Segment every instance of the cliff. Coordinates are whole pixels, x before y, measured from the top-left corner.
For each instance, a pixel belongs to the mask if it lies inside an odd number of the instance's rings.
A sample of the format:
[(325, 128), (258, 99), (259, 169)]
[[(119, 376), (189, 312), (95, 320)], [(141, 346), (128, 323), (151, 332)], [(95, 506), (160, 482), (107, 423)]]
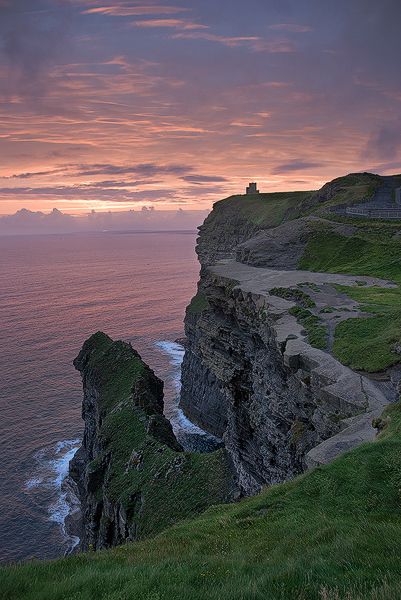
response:
[(82, 375), (84, 395), (82, 415), (85, 425), (82, 445), (70, 465), (70, 476), (76, 484), (81, 502), (81, 549), (97, 549), (115, 546), (127, 540), (136, 540), (159, 531), (177, 521), (202, 511), (212, 504), (229, 500), (235, 491), (230, 464), (224, 449), (206, 455), (185, 453), (175, 438), (170, 423), (163, 415), (163, 384), (129, 344), (113, 340), (99, 332), (86, 341), (73, 364)]
[[(401, 380), (401, 224), (348, 218), (336, 208), (362, 201), (382, 184), (382, 178), (368, 174), (355, 174), (334, 180), (315, 193), (233, 197), (216, 204), (201, 230), (198, 249), (202, 270), (198, 292), (188, 307), (186, 317), (187, 348), (183, 369), (182, 405), (191, 418), (222, 438), (226, 449), (206, 455), (183, 454), (162, 414), (162, 385), (130, 346), (98, 334), (87, 341), (75, 364), (83, 375), (85, 434), (83, 445), (71, 468), (80, 487), (86, 519), (82, 546), (102, 547), (133, 538), (136, 543), (46, 563), (36, 561), (0, 569), (1, 590), (6, 600), (34, 600), (47, 598), (175, 600), (309, 599), (314, 600), (399, 600), (401, 579), (398, 552), (401, 543), (400, 500), (401, 404), (398, 400)], [(211, 503), (235, 497), (231, 466), (238, 477), (242, 493), (253, 496), (215, 507), (193, 517)], [(139, 539), (187, 516), (192, 517), (144, 540)], [(262, 486), (289, 478), (284, 484)]]
[[(350, 296), (374, 294), (381, 288), (383, 300), (399, 293), (398, 285), (384, 278), (390, 275), (373, 259), (380, 251), (374, 226), (347, 221), (332, 212), (333, 207), (360, 201), (381, 182), (378, 176), (361, 174), (347, 176), (325, 185), (320, 192), (299, 196), (268, 194), (246, 198), (233, 197), (216, 204), (200, 230), (197, 249), (201, 270), (198, 292), (187, 309), (185, 324), (187, 343), (182, 372), (181, 406), (190, 418), (211, 433), (222, 438), (234, 464), (242, 492), (253, 495), (265, 485), (290, 479), (312, 466), (329, 462), (343, 452), (376, 436), (371, 420), (378, 417), (387, 403), (397, 398), (399, 377), (389, 370), (377, 383), (363, 371), (376, 370), (363, 362), (360, 370), (350, 368), (338, 351), (340, 336), (371, 316)], [(330, 263), (318, 270), (310, 259), (312, 250), (321, 256), (329, 244), (333, 245)], [(398, 239), (399, 225), (391, 225), (386, 249), (400, 253)], [(342, 259), (335, 247), (348, 247), (347, 264), (335, 264)], [(399, 362), (399, 355), (389, 348), (391, 356), (388, 367)], [(364, 245), (366, 260), (362, 263), (357, 244)], [(364, 340), (353, 341), (356, 353)]]
[[(88, 340), (74, 363), (82, 375), (84, 391), (83, 416), (85, 423), (84, 443), (71, 464), (70, 472), (82, 502), (81, 547), (105, 548), (156, 533), (168, 525), (222, 501), (259, 492), (264, 486), (291, 479), (306, 469), (332, 461), (338, 455), (376, 436), (371, 422), (378, 419), (385, 405), (397, 399), (401, 377), (398, 327), (401, 323), (399, 273), (393, 266), (400, 257), (398, 224), (376, 226), (342, 217), (336, 209), (365, 199), (383, 184), (380, 177), (368, 174), (353, 174), (326, 184), (320, 191), (231, 197), (216, 204), (200, 230), (197, 251), (202, 268), (198, 291), (188, 307), (185, 322), (187, 341), (182, 371), (181, 405), (191, 420), (224, 442), (224, 449), (210, 454), (184, 453), (163, 414), (163, 385), (128, 344), (114, 342), (100, 332)], [(380, 370), (379, 377), (368, 374)]]

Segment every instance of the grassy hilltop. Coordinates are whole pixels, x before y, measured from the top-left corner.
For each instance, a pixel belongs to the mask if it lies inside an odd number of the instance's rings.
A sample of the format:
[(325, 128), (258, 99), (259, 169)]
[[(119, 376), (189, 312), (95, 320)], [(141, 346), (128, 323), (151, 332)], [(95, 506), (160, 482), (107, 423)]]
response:
[[(401, 600), (401, 566), (398, 554), (401, 546), (401, 403), (390, 406), (377, 424), (380, 434), (375, 441), (352, 450), (328, 465), (314, 469), (288, 483), (273, 486), (257, 496), (234, 504), (212, 507), (199, 516), (175, 525), (154, 537), (106, 551), (88, 553), (51, 562), (36, 562), (3, 568), (0, 572), (0, 597), (9, 600), (359, 600)], [(401, 222), (367, 221), (340, 216), (330, 210), (332, 206), (357, 203), (373, 192), (380, 183), (376, 175), (362, 174), (348, 176), (327, 184), (321, 191), (286, 194), (263, 194), (248, 199), (233, 197), (217, 203), (209, 221), (215, 227), (230, 219), (233, 210), (242, 228), (250, 224), (251, 231), (274, 227), (285, 221), (308, 215), (319, 217), (323, 222), (309, 237), (298, 267), (305, 270), (370, 275), (392, 280), (398, 285), (389, 289), (357, 287), (340, 289), (360, 304), (365, 313), (363, 317), (345, 320), (336, 328), (333, 351), (344, 364), (367, 371), (381, 371), (401, 361), (398, 349), (401, 339)], [(354, 226), (352, 235), (333, 233), (332, 224), (340, 222)], [(202, 309), (202, 299), (196, 299), (190, 310)]]

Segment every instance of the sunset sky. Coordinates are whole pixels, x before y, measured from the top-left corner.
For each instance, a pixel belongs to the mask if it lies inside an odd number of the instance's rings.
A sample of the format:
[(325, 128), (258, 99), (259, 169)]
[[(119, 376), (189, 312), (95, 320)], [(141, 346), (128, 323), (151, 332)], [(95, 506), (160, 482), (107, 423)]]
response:
[(401, 171), (401, 0), (165, 0), (0, 0), (0, 215), (23, 209), (48, 211), (55, 207), (67, 213), (136, 209), (149, 205), (159, 209), (205, 209), (218, 199), (244, 189), (249, 180), (256, 180), (263, 191), (317, 189), (326, 181), (349, 172), (371, 170), (384, 174)]

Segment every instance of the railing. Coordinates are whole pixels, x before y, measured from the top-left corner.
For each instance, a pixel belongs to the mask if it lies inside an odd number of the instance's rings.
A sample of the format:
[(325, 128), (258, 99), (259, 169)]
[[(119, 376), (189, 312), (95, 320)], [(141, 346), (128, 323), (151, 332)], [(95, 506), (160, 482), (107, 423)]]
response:
[(360, 216), (375, 219), (401, 219), (401, 208), (382, 208), (384, 209), (376, 208), (346, 207), (346, 214), (353, 216)]

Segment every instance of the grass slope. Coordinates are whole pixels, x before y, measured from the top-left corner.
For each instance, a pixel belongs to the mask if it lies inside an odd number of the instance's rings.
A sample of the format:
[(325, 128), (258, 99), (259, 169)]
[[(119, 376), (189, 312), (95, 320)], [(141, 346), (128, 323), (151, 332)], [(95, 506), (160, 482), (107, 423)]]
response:
[(337, 325), (333, 349), (334, 353), (342, 363), (352, 367), (370, 372), (381, 371), (401, 361), (401, 354), (396, 351), (401, 342), (401, 241), (395, 234), (400, 231), (400, 225), (371, 225), (361, 226), (354, 236), (347, 237), (332, 233), (328, 230), (318, 232), (309, 240), (298, 268), (316, 271), (381, 277), (396, 282), (399, 286), (394, 289), (387, 289), (363, 287), (353, 288), (342, 287), (341, 290), (360, 303), (362, 309), (367, 313), (367, 317), (349, 319)]
[(355, 275), (376, 276), (395, 281), (401, 284), (401, 243), (399, 238), (386, 237), (381, 231), (381, 237), (377, 239), (378, 232), (365, 231), (361, 228), (353, 237), (347, 237), (325, 231), (318, 232), (309, 240), (304, 254), (299, 264), (299, 268), (314, 271), (338, 273), (351, 273)]
[(365, 201), (373, 197), (376, 189), (382, 185), (382, 181), (380, 177), (374, 174), (368, 173), (354, 173), (336, 179), (326, 184), (319, 193), (322, 197), (327, 196), (322, 209), (317, 211), (326, 213), (329, 208), (342, 205), (350, 206), (361, 201)]
[(288, 483), (274, 486), (255, 497), (233, 505), (225, 505), (210, 509), (200, 517), (177, 525), (152, 539), (97, 553), (91, 553), (47, 563), (39, 562), (4, 568), (0, 572), (0, 597), (9, 600), (209, 600), (394, 600), (400, 598), (401, 580), (401, 566), (397, 550), (401, 543), (401, 405), (395, 405), (387, 410), (386, 427), (376, 441), (362, 446), (341, 457), (331, 464), (314, 470)]
[(363, 311), (372, 316), (366, 318), (350, 319), (339, 324), (336, 329), (333, 349), (335, 354), (343, 364), (349, 365), (353, 368), (374, 372), (380, 371), (401, 362), (401, 288), (392, 289), (372, 288), (354, 288), (339, 286), (340, 290), (344, 292), (359, 303)]
[(278, 226), (285, 220), (299, 217), (302, 211), (302, 207), (311, 196), (312, 192), (279, 192), (275, 193), (264, 193), (245, 196), (244, 195), (232, 196), (224, 200), (217, 202), (214, 206), (215, 214), (224, 220), (225, 214), (230, 219), (234, 214), (236, 219), (241, 219), (259, 227), (261, 229)]

